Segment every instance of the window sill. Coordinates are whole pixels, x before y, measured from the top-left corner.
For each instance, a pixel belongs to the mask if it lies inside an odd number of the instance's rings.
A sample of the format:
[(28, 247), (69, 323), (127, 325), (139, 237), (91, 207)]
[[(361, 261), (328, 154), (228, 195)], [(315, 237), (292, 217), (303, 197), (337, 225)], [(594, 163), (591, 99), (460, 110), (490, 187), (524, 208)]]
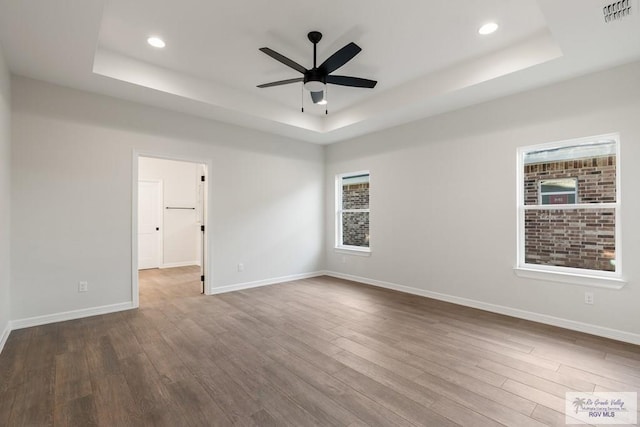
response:
[(369, 248), (363, 248), (348, 246), (337, 246), (334, 248), (336, 253), (346, 254), (360, 256), (370, 256), (371, 254), (371, 249)]
[(575, 285), (579, 285), (618, 290), (623, 288), (627, 282), (621, 278), (596, 276), (571, 273), (545, 271), (531, 268), (515, 267), (514, 272), (519, 277), (541, 280), (557, 282)]

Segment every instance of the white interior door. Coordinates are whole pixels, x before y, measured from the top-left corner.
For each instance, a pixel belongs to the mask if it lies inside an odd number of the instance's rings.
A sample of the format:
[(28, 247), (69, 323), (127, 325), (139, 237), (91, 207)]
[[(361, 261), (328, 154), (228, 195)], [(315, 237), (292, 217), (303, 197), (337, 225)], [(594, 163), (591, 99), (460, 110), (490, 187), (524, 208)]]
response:
[(148, 269), (160, 267), (162, 255), (162, 181), (139, 181), (138, 187), (138, 269)]

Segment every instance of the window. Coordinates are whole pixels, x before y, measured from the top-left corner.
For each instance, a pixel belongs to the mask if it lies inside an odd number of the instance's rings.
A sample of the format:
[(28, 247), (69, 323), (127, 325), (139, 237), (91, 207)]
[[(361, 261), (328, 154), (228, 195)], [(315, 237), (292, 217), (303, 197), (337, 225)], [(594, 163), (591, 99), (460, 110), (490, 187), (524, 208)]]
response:
[(539, 180), (539, 185), (540, 205), (557, 204), (575, 204), (577, 199), (577, 178), (562, 178), (558, 179)]
[(368, 171), (353, 173), (343, 174), (336, 176), (336, 248), (364, 252), (368, 252), (370, 244), (369, 223), (369, 216), (370, 214), (369, 201), (370, 176)]
[(518, 195), (518, 268), (546, 272), (614, 279), (621, 278), (619, 229), (620, 225), (619, 154), (619, 136), (614, 134), (521, 148), (518, 157), (519, 190)]

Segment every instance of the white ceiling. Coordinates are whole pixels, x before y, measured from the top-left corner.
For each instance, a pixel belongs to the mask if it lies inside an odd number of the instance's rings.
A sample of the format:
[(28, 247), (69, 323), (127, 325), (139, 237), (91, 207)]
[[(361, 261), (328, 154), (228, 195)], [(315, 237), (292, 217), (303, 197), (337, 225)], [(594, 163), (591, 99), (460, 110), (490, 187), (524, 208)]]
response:
[[(640, 59), (640, 14), (635, 0), (633, 14), (619, 22), (605, 24), (602, 13), (603, 0), (460, 0), (456, 2), (407, 0), (400, 3), (381, 0), (326, 0), (322, 3), (302, 2), (298, 0), (213, 2), (209, 0), (48, 0), (0, 0), (0, 41), (12, 72), (25, 76), (319, 143), (333, 142), (605, 68)], [(315, 29), (325, 35), (318, 46), (318, 64), (347, 43), (355, 42), (364, 50), (335, 73), (379, 80), (375, 90), (328, 86), (329, 114), (325, 116), (323, 107), (313, 105), (300, 84), (260, 89), (256, 85), (301, 75), (257, 50), (267, 46), (310, 69), (312, 65), (312, 45), (305, 35)], [(501, 28), (490, 36), (479, 36), (478, 27), (489, 21), (496, 21)], [(149, 35), (160, 35), (168, 44), (162, 51), (146, 45)], [(304, 101), (305, 114), (299, 110)]]

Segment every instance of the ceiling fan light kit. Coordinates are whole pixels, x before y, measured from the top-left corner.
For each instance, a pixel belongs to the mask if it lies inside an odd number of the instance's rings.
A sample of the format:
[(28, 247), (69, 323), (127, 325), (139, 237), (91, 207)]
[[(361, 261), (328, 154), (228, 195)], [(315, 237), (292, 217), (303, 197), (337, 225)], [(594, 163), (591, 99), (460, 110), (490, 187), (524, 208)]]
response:
[(260, 48), (259, 50), (276, 60), (301, 73), (304, 77), (284, 80), (258, 85), (257, 88), (264, 88), (302, 82), (305, 90), (309, 91), (313, 104), (327, 105), (326, 92), (327, 84), (332, 84), (351, 87), (366, 88), (375, 88), (377, 81), (355, 77), (347, 76), (339, 76), (331, 75), (331, 73), (344, 65), (356, 56), (362, 50), (359, 46), (352, 42), (348, 44), (336, 52), (327, 59), (319, 66), (317, 66), (317, 44), (322, 38), (322, 34), (317, 31), (312, 31), (308, 33), (308, 39), (313, 45), (314, 50), (313, 55), (313, 68), (307, 69), (290, 59), (267, 47)]

